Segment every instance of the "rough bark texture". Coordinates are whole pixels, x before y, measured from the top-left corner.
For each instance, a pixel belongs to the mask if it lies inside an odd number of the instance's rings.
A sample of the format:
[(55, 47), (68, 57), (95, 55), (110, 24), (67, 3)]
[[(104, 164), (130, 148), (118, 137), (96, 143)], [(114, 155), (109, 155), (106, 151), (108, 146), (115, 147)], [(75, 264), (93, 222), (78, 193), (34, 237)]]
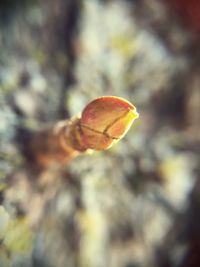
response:
[[(184, 25), (174, 11), (159, 0), (120, 1), (36, 0), (11, 1), (0, 0), (0, 191), (0, 266), (35, 267), (154, 267), (193, 267), (200, 266), (200, 239), (199, 232), (200, 212), (199, 160), (200, 138), (200, 96), (199, 41), (190, 24)], [(117, 95), (125, 98), (136, 105), (140, 114), (140, 118), (125, 139), (108, 151), (89, 154), (79, 157), (66, 166), (59, 168), (54, 166), (42, 171), (33, 167), (27, 159), (23, 149), (33, 132), (40, 130), (58, 120), (66, 119), (82, 111), (86, 103), (102, 95)]]

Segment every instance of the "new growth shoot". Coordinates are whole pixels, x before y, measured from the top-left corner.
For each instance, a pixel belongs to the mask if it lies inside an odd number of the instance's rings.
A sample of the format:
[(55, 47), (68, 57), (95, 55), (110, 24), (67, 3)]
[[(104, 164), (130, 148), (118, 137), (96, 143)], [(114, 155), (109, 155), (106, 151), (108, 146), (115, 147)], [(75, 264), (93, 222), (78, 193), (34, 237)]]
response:
[(78, 116), (69, 120), (58, 122), (52, 127), (36, 134), (31, 143), (31, 149), (34, 160), (38, 165), (45, 167), (54, 162), (55, 163), (65, 164), (81, 153), (89, 149), (98, 150), (105, 150), (111, 147), (115, 143), (122, 139), (132, 125), (133, 121), (139, 117), (135, 107), (128, 101), (122, 98), (114, 96), (104, 96), (94, 100), (87, 105), (83, 111), (80, 117)]

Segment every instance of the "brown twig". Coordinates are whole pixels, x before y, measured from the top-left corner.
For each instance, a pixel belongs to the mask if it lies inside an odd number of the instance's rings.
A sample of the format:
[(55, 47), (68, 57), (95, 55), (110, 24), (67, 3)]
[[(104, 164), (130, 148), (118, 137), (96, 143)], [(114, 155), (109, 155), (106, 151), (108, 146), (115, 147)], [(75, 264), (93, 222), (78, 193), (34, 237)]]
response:
[(46, 167), (54, 162), (62, 164), (66, 164), (75, 157), (88, 149), (101, 150), (107, 149), (122, 138), (128, 130), (133, 122), (138, 116), (136, 109), (131, 103), (121, 98), (112, 96), (106, 96), (104, 97), (100, 97), (89, 103), (83, 111), (81, 117), (72, 118), (71, 120), (61, 121), (57, 123), (52, 127), (44, 130), (36, 134), (30, 142), (30, 150), (34, 160), (34, 162), (41, 166)]

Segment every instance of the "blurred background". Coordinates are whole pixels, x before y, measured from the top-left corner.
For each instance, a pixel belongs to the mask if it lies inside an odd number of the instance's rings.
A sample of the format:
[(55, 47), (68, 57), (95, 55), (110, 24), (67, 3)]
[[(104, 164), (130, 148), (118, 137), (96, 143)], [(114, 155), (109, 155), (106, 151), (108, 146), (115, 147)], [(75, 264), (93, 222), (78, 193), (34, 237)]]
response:
[[(0, 0), (0, 267), (200, 267), (200, 261), (200, 162), (199, 157), (200, 145), (200, 2), (196, 0), (187, 1), (183, 0), (52, 0)], [(126, 98), (136, 106), (140, 116), (124, 139), (107, 151), (81, 155), (63, 169), (51, 169), (40, 173), (30, 167), (21, 149), (22, 144), (26, 147), (27, 137), (25, 132), (33, 132), (59, 120), (69, 118), (81, 112), (85, 105), (93, 99), (103, 95), (115, 95)]]

